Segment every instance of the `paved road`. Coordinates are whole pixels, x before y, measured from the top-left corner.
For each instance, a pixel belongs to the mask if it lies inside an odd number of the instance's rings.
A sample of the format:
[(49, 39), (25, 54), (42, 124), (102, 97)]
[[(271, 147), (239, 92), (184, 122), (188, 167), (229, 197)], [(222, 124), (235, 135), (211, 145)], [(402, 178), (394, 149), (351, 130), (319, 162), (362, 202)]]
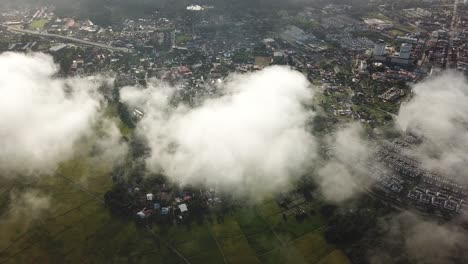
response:
[(365, 108), (366, 106), (366, 108), (381, 112), (387, 114), (389, 114), (395, 121), (398, 117), (398, 115), (394, 113), (392, 113), (382, 109), (376, 108), (371, 107), (367, 105), (364, 105)]
[(125, 48), (111, 46), (101, 43), (89, 41), (84, 40), (72, 37), (70, 37), (54, 34), (44, 33), (37, 31), (21, 29), (14, 27), (8, 27), (8, 30), (12, 32), (21, 33), (25, 34), (41, 36), (45, 37), (61, 39), (86, 45), (91, 46), (93, 46), (101, 48), (115, 51), (124, 52), (126, 53), (130, 51), (129, 49)]
[(453, 31), (455, 28), (456, 23), (457, 15), (459, 0), (455, 0), (453, 6), (453, 11), (451, 25), (451, 30)]

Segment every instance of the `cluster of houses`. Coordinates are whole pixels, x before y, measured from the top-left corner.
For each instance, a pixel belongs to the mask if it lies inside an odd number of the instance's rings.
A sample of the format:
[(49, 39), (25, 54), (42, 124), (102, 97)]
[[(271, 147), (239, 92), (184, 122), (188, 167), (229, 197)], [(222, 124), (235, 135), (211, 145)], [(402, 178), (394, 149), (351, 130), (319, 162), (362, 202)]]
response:
[(422, 204), (431, 205), (438, 208), (442, 208), (446, 210), (463, 214), (466, 206), (463, 199), (459, 198), (459, 197), (440, 192), (422, 188), (417, 186), (415, 189), (410, 191), (407, 196), (410, 199)]
[(415, 82), (421, 79), (421, 75), (414, 72), (409, 71), (402, 69), (396, 70), (388, 69), (383, 72), (374, 72), (371, 77), (374, 81), (384, 82), (395, 83), (403, 81), (406, 82)]
[(388, 167), (398, 173), (402, 175), (407, 176), (414, 178), (421, 176), (423, 172), (416, 164), (412, 162), (412, 160), (398, 153), (388, 149), (382, 148), (377, 153), (376, 159), (384, 163)]
[(375, 166), (375, 164), (370, 166), (369, 165), (368, 170), (370, 177), (374, 179), (378, 184), (388, 190), (396, 193), (397, 194), (401, 193), (404, 188), (403, 184), (404, 186), (405, 181), (392, 172), (387, 172), (389, 171), (384, 170), (379, 166)]
[(400, 193), (403, 189), (404, 188), (402, 184), (405, 182), (403, 180), (393, 176), (384, 176), (379, 178), (379, 182), (385, 187), (397, 193)]
[(134, 210), (135, 218), (140, 221), (161, 221), (183, 223), (190, 216), (189, 212), (191, 207), (197, 198), (208, 207), (211, 206), (215, 206), (221, 203), (221, 199), (217, 195), (216, 189), (212, 188), (205, 190), (200, 190), (194, 193), (193, 192), (183, 191), (176, 193), (168, 188), (163, 188), (159, 191), (154, 193), (152, 192), (144, 192), (138, 188), (136, 188), (132, 191), (138, 194), (137, 205), (135, 205), (138, 209)]
[(468, 186), (461, 184), (458, 183), (439, 174), (435, 172), (427, 172), (423, 174), (422, 181), (425, 184), (443, 190), (443, 191), (453, 193), (461, 196), (465, 196), (468, 195)]
[(172, 199), (168, 200), (170, 194), (161, 192), (156, 195), (152, 193), (147, 193), (141, 198), (146, 200), (142, 204), (145, 206), (141, 209), (136, 211), (136, 217), (141, 220), (146, 219), (151, 217), (156, 218), (160, 217), (161, 218), (169, 216), (174, 217), (177, 221), (181, 221), (187, 216), (189, 211), (187, 203), (192, 199), (193, 195), (189, 193), (182, 192)]
[[(463, 198), (468, 194), (466, 186), (457, 183), (434, 172), (424, 170), (419, 168), (420, 166), (418, 162), (407, 156), (402, 154), (411, 152), (411, 146), (420, 142), (420, 139), (413, 136), (405, 136), (385, 143), (377, 152), (376, 159), (390, 169), (390, 172), (379, 169), (373, 171), (370, 169), (372, 177), (376, 179), (379, 184), (396, 194), (395, 198), (401, 201), (401, 198), (406, 198), (418, 204), (416, 205), (430, 206), (426, 208), (438, 208), (447, 210), (449, 212), (454, 212), (462, 214), (465, 206)], [(400, 176), (407, 177), (406, 180), (400, 179)], [(412, 188), (416, 183), (418, 187)], [(404, 192), (405, 187), (409, 190)]]

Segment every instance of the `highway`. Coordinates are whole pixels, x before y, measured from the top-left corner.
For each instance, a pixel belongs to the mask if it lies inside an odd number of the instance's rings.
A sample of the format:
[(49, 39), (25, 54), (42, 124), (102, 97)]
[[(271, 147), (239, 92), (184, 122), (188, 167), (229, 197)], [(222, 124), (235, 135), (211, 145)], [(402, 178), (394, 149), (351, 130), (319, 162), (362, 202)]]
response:
[(39, 36), (45, 37), (52, 38), (60, 39), (85, 45), (97, 47), (110, 50), (128, 53), (130, 50), (126, 48), (117, 47), (111, 46), (101, 43), (89, 41), (84, 40), (72, 37), (70, 37), (54, 34), (44, 33), (36, 31), (30, 30), (21, 29), (14, 27), (7, 27), (10, 32), (20, 33)]

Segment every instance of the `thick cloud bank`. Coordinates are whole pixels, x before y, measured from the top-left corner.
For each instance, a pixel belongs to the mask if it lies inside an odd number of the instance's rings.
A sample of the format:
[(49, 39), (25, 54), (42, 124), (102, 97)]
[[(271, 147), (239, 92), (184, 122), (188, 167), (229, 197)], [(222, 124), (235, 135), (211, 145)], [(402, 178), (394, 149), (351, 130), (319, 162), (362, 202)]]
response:
[(22, 174), (47, 173), (54, 169), (58, 163), (70, 157), (73, 151), (73, 146), (76, 141), (91, 130), (92, 122), (96, 119), (101, 103), (100, 97), (97, 91), (98, 83), (79, 79), (62, 79), (54, 78), (57, 68), (51, 57), (43, 54), (35, 54), (27, 55), (12, 53), (3, 53), (0, 57), (0, 174), (7, 176), (18, 173)]
[(426, 168), (440, 170), (445, 174), (462, 180), (468, 184), (466, 177), (462, 177), (468, 168), (468, 85), (464, 77), (449, 73), (442, 76), (419, 83), (414, 88), (414, 97), (407, 103), (401, 106), (398, 118), (398, 125), (406, 132), (410, 132), (423, 137), (424, 142), (417, 150), (419, 156)]
[(170, 88), (158, 83), (145, 90), (134, 88), (124, 88), (121, 92), (121, 97), (125, 102), (143, 109), (145, 114), (138, 127), (139, 132), (148, 139), (151, 150), (151, 154), (147, 161), (148, 168), (155, 172), (162, 172), (177, 182), (184, 184), (203, 183), (246, 193), (257, 194), (286, 187), (290, 180), (301, 176), (315, 157), (316, 142), (306, 128), (306, 124), (314, 114), (303, 105), (312, 99), (312, 91), (306, 78), (301, 74), (283, 67), (271, 67), (260, 72), (232, 77), (223, 86), (224, 95), (215, 99), (207, 99), (200, 107), (192, 108), (181, 106), (174, 108), (169, 107)]

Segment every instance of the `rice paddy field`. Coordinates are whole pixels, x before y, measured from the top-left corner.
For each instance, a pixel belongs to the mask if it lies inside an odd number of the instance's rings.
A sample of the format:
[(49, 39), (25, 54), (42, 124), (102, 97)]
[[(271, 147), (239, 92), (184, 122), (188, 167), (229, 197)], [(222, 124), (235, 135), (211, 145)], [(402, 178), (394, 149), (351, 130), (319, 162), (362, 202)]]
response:
[[(154, 227), (150, 230), (137, 226), (131, 221), (127, 222), (112, 218), (97, 197), (101, 197), (111, 183), (104, 175), (90, 177), (83, 180), (76, 175), (83, 173), (83, 165), (78, 162), (63, 169), (65, 177), (74, 181), (76, 184), (58, 176), (46, 178), (37, 182), (36, 188), (48, 193), (51, 198), (51, 206), (42, 217), (27, 221), (19, 221), (2, 223), (0, 263), (350, 263), (345, 255), (324, 240), (322, 234), (326, 227), (318, 213), (299, 223), (292, 215), (284, 220), (280, 209), (274, 201), (265, 201), (255, 206), (243, 208), (228, 216), (220, 223), (192, 224), (190, 228), (184, 226)], [(2, 216), (8, 218), (8, 211)]]
[[(323, 233), (327, 226), (319, 212), (320, 201), (302, 202), (301, 207), (305, 208), (310, 216), (301, 221), (297, 221), (292, 210), (286, 212), (271, 198), (253, 205), (243, 207), (224, 217), (222, 221), (206, 221), (201, 224), (161, 226), (154, 225), (149, 229), (137, 226), (133, 221), (112, 217), (103, 202), (104, 194), (113, 186), (110, 176), (111, 166), (97, 160), (90, 159), (85, 151), (73, 159), (62, 164), (55, 175), (22, 180), (16, 179), (4, 179), (0, 186), (0, 263), (182, 263), (298, 263), (343, 264), (350, 263), (346, 256), (332, 245), (325, 241)], [(19, 194), (31, 192), (35, 195), (27, 202), (23, 200)], [(31, 204), (37, 207), (47, 204), (42, 210), (31, 210)], [(288, 215), (285, 220), (283, 214)]]

